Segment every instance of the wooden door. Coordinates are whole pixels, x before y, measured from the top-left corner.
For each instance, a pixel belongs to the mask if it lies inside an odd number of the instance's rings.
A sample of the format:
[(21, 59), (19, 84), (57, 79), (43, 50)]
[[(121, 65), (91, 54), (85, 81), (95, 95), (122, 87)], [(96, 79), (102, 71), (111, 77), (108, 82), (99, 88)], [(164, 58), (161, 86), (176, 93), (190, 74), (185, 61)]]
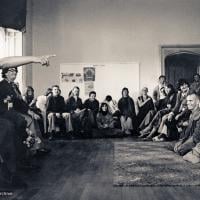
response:
[(193, 81), (193, 77), (196, 72), (197, 74), (197, 69), (199, 65), (199, 56), (195, 55), (187, 54), (181, 54), (177, 55), (174, 55), (166, 57), (165, 62), (165, 72), (168, 82), (176, 86), (177, 81), (182, 78), (184, 78), (191, 82)]

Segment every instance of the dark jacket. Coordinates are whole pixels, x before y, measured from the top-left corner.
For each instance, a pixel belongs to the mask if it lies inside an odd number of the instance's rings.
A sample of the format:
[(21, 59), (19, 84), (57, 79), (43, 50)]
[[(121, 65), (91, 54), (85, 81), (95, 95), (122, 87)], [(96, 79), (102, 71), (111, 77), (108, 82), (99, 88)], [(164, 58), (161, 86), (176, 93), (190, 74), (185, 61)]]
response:
[(84, 108), (82, 101), (82, 99), (78, 97), (77, 102), (73, 96), (71, 97), (69, 97), (66, 101), (66, 111), (70, 113), (73, 113), (76, 109), (80, 109), (80, 110)]
[(127, 116), (125, 117), (130, 117), (132, 118), (136, 116), (135, 109), (135, 107), (134, 102), (132, 98), (128, 96), (127, 98), (122, 97), (119, 101), (118, 103), (118, 107), (122, 115)]
[(65, 102), (63, 97), (61, 96), (56, 96), (58, 97), (52, 96), (50, 96), (47, 101), (47, 113), (51, 112), (56, 113), (61, 113), (65, 112)]
[(183, 141), (185, 141), (191, 137), (193, 138), (194, 143), (199, 143), (200, 141), (200, 108), (199, 108), (196, 110), (192, 113), (191, 113), (188, 126), (187, 127), (184, 134)]
[(6, 111), (8, 107), (8, 106), (4, 101), (8, 96), (11, 97), (11, 100), (13, 104), (13, 109), (21, 113), (27, 114), (29, 107), (26, 103), (22, 98), (21, 93), (19, 89), (15, 83), (10, 83), (6, 80), (5, 79), (0, 82), (0, 110), (2, 111)]
[(92, 110), (95, 114), (97, 114), (99, 110), (99, 101), (95, 99), (94, 101), (90, 101), (88, 98), (84, 103), (84, 108)]

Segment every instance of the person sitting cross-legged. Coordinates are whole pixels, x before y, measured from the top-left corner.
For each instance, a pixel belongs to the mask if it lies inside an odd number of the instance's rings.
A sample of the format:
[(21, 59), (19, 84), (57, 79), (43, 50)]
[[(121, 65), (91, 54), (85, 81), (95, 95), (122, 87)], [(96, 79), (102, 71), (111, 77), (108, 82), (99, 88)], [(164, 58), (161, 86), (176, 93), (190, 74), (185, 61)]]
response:
[(54, 85), (53, 87), (52, 85), (52, 96), (49, 97), (47, 101), (47, 108), (48, 126), (48, 132), (50, 133), (50, 137), (49, 140), (52, 140), (56, 132), (60, 132), (61, 130), (59, 129), (66, 130), (67, 133), (72, 131), (73, 130), (71, 121), (71, 117), (70, 113), (65, 112), (65, 105), (64, 96), (63, 98), (60, 94), (60, 90), (58, 85)]
[(174, 152), (178, 153), (179, 155), (183, 156), (190, 151), (196, 146), (196, 144), (200, 142), (200, 116), (199, 97), (197, 94), (193, 93), (193, 94), (188, 95), (187, 100), (187, 104), (188, 108), (191, 112), (191, 114), (189, 120), (188, 125), (184, 132), (182, 133), (180, 138), (178, 142), (175, 144), (174, 148)]
[(96, 117), (99, 110), (99, 102), (96, 98), (96, 93), (95, 91), (91, 91), (89, 94), (89, 98), (86, 100), (85, 100), (84, 104), (84, 108), (91, 110), (91, 111), (93, 114), (95, 122), (94, 127), (96, 127)]
[(82, 100), (79, 96), (80, 91), (79, 87), (75, 86), (71, 91), (69, 95), (69, 97), (66, 101), (66, 111), (71, 114), (72, 120), (72, 124), (74, 131), (74, 136), (81, 137), (91, 137), (92, 133), (92, 127), (93, 127), (95, 123), (94, 116), (90, 109), (88, 109), (84, 108), (84, 106), (82, 102)]
[(97, 115), (97, 125), (99, 130), (97, 131), (99, 136), (102, 137), (119, 137), (123, 136), (123, 132), (119, 129), (116, 129), (116, 122), (113, 117), (111, 113), (109, 111), (107, 103), (103, 102), (100, 107), (100, 109)]
[(120, 118), (122, 130), (125, 134), (130, 135), (133, 130), (135, 127), (133, 125), (134, 122), (136, 117), (134, 101), (133, 100), (129, 95), (129, 91), (128, 88), (123, 88), (122, 91), (122, 97), (119, 101), (118, 103), (118, 107), (120, 111), (121, 115), (121, 118)]
[(165, 89), (167, 94), (167, 97), (165, 99), (165, 103), (163, 101), (163, 106), (164, 104), (167, 106), (161, 110), (157, 111), (157, 112), (148, 126), (139, 133), (141, 133), (140, 137), (143, 137), (145, 141), (146, 140), (152, 140), (153, 136), (155, 136), (157, 133), (159, 127), (162, 120), (162, 117), (167, 114), (172, 110), (175, 105), (176, 101), (176, 93), (174, 88), (173, 85), (169, 84), (168, 84)]

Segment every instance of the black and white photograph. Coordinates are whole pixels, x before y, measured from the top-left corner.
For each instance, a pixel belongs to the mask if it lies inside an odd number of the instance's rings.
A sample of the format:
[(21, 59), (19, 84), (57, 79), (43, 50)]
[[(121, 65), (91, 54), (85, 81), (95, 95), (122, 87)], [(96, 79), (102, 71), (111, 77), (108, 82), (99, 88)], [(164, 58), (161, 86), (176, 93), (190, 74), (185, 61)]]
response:
[(0, 199), (11, 200), (200, 200), (200, 0), (0, 0)]

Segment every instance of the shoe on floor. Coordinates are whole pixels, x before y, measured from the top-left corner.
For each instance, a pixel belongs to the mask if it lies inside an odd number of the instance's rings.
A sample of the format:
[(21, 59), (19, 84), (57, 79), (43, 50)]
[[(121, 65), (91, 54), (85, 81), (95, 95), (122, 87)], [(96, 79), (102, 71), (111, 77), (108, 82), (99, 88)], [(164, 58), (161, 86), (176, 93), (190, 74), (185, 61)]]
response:
[(147, 137), (142, 139), (144, 141), (152, 141), (152, 138), (151, 137)]

